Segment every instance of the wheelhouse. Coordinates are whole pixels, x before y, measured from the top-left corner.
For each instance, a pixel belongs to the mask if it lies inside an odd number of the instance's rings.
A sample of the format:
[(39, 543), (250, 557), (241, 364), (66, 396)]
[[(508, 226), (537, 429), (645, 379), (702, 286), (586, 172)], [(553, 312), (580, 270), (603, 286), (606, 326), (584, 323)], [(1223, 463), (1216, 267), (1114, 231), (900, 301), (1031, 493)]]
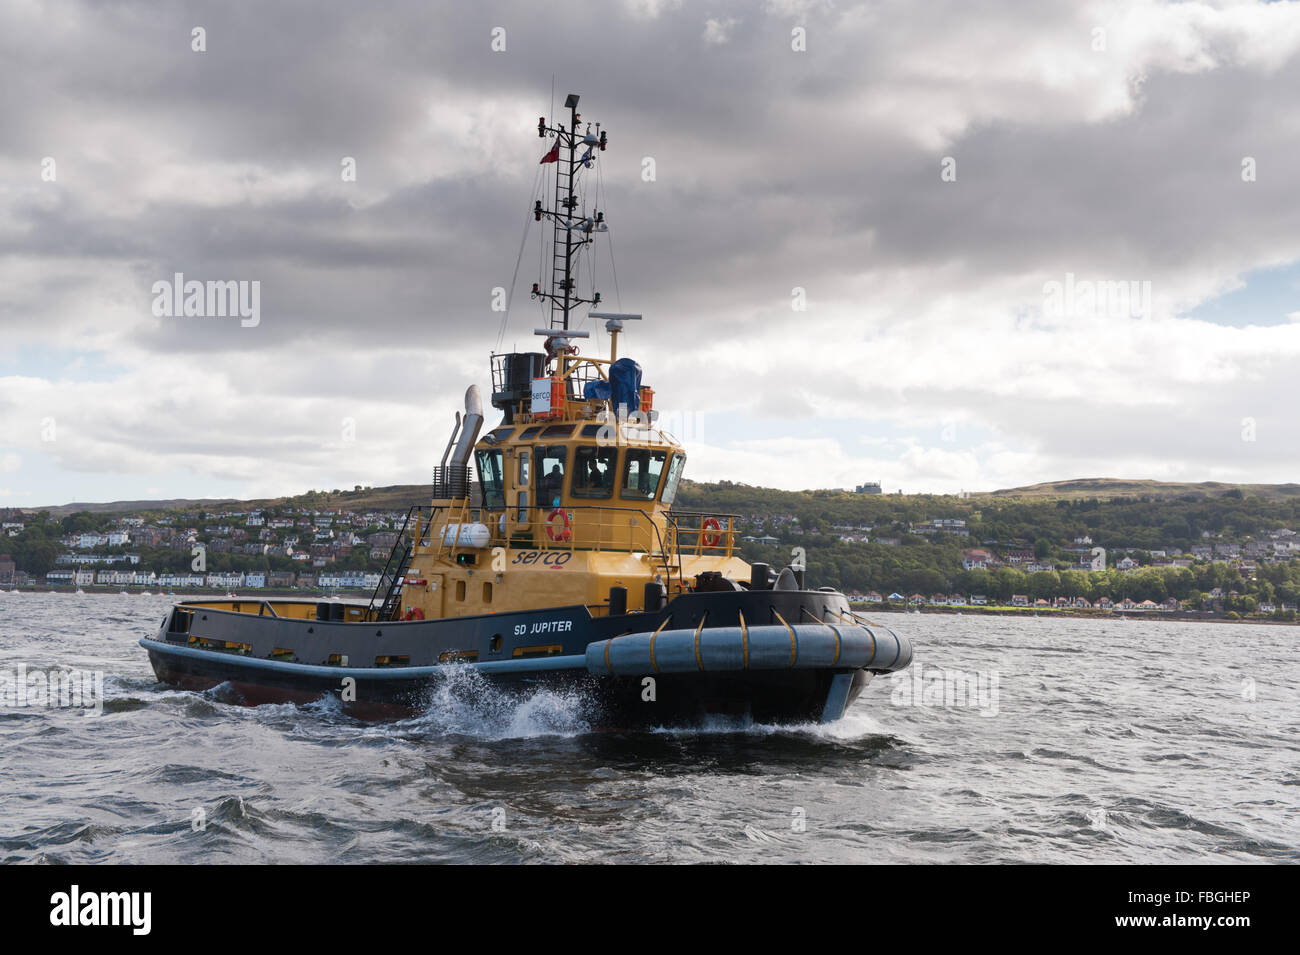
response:
[(646, 428), (623, 444), (601, 440), (596, 427), (553, 426), (549, 428), (497, 428), (475, 451), (483, 506), (489, 510), (512, 509), (521, 514), (532, 508), (552, 508), (585, 505), (597, 501), (671, 506), (675, 499), (687, 456), (667, 435)]

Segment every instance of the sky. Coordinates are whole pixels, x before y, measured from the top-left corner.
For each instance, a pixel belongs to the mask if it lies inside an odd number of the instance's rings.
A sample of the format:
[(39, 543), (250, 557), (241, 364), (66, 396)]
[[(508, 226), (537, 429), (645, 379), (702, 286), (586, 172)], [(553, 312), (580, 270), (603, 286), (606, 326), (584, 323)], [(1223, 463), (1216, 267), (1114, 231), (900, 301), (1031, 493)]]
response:
[[(1295, 191), (1300, 140), (1300, 3), (1109, 2), (707, 2), (645, 0), (594, 3), (6, 2), (0, 13), (0, 506), (153, 498), (250, 497), (427, 481), (470, 383), (489, 391), (488, 356), (494, 347), (532, 349), (545, 316), (526, 293), (538, 276), (543, 227), (527, 227), (545, 141), (535, 129), (573, 91), (610, 140), (591, 173), (612, 240), (589, 255), (579, 286), (600, 289), (607, 307), (644, 314), (619, 347), (641, 364), (663, 420), (689, 447), (686, 477), (797, 489), (879, 482), (889, 491), (959, 493), (1086, 477), (1274, 483), (1300, 480), (1300, 198)], [(258, 317), (158, 315), (156, 282), (258, 282)], [(608, 337), (584, 316), (584, 353), (608, 355)], [(494, 309), (499, 288), (513, 289), (507, 314)]]

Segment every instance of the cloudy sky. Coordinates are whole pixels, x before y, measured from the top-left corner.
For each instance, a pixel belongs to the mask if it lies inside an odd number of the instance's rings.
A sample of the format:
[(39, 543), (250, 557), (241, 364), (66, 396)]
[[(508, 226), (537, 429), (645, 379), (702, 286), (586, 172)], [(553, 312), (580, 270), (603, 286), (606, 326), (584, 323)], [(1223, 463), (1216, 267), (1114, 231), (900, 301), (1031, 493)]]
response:
[[(388, 3), (156, 3), (8, 0), (0, 12), (0, 504), (20, 506), (151, 497), (253, 496), (428, 480), (466, 385), (488, 387), (487, 354), (496, 345), (530, 347), (541, 313), (525, 293), (538, 276), (539, 230), (528, 236), (508, 316), (493, 310), (493, 289), (510, 286), (544, 147), (535, 123), (573, 91), (610, 137), (600, 168), (613, 248), (600, 247), (584, 274), (611, 306), (646, 314), (624, 343), (691, 452), (687, 476), (793, 488), (849, 486), (877, 479), (889, 490), (956, 492), (1081, 477), (1278, 482), (1298, 480), (1300, 369), (1300, 5), (1293, 3), (818, 2)], [(260, 319), (155, 316), (153, 285), (178, 273), (188, 280), (260, 282)], [(608, 353), (600, 332), (584, 347)]]

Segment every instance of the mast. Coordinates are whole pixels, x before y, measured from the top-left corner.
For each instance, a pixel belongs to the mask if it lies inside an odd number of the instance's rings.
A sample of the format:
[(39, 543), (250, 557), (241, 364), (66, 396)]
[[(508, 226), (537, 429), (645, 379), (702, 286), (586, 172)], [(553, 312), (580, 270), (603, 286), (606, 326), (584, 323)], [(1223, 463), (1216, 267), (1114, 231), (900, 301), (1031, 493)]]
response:
[(590, 299), (580, 297), (577, 293), (574, 275), (576, 257), (592, 240), (593, 233), (607, 231), (603, 214), (594, 209), (591, 216), (577, 218), (579, 202), (575, 183), (579, 167), (588, 168), (595, 160), (595, 150), (604, 151), (607, 144), (606, 135), (596, 123), (597, 135), (588, 123), (585, 133), (579, 133), (581, 117), (577, 110), (579, 94), (568, 94), (563, 106), (570, 110), (568, 125), (562, 121), (553, 126), (548, 126), (544, 117), (539, 117), (538, 137), (554, 136), (558, 151), (554, 203), (551, 208), (544, 208), (540, 199), (536, 200), (533, 211), (536, 222), (547, 216), (553, 223), (552, 271), (550, 291), (542, 291), (540, 281), (532, 285), (532, 296), (551, 302), (550, 328), (561, 332), (569, 330), (570, 311), (582, 305), (600, 305), (600, 293), (595, 291)]
[[(544, 274), (532, 283), (531, 298), (549, 303), (550, 312), (546, 328), (534, 330), (545, 339), (544, 352), (514, 352), (492, 356), (493, 406), (503, 411), (506, 424), (514, 420), (514, 415), (531, 406), (534, 385), (545, 376), (562, 382), (569, 398), (578, 397), (583, 383), (570, 380), (570, 367), (578, 350), (570, 339), (590, 337), (590, 331), (573, 329), (570, 319), (575, 308), (601, 305), (601, 292), (592, 290), (588, 299), (577, 292), (576, 273), (582, 251), (593, 242), (596, 234), (609, 232), (603, 211), (584, 208), (579, 179), (584, 170), (592, 169), (607, 145), (607, 135), (598, 123), (583, 125), (578, 109), (579, 95), (570, 93), (563, 102), (570, 116), (550, 126), (545, 117), (538, 117), (538, 138), (550, 138), (550, 147), (541, 160), (542, 164), (556, 163), (552, 206), (543, 206), (551, 186), (544, 182), (535, 196), (532, 212), (537, 223), (549, 218), (552, 226), (552, 260), (549, 286), (543, 289)], [(590, 312), (591, 317), (607, 317), (602, 313)]]

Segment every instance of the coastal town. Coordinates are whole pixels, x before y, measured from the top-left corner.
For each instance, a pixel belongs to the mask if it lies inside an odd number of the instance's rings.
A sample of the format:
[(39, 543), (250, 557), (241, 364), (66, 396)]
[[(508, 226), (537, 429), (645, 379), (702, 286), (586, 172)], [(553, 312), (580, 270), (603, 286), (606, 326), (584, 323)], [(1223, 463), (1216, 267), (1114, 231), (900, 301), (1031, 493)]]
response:
[(1041, 612), (1187, 614), (1233, 619), (1295, 621), (1300, 600), (1300, 517), (1290, 491), (1244, 493), (1236, 488), (1174, 493), (1153, 483), (1150, 492), (1103, 498), (1070, 497), (955, 499), (928, 495), (879, 495), (874, 488), (854, 493), (822, 491), (782, 493), (724, 483), (687, 489), (687, 506), (707, 510), (732, 508), (746, 498), (758, 498), (763, 509), (745, 508), (739, 519), (743, 557), (773, 562), (805, 559), (810, 578), (842, 589), (855, 602), (884, 609), (995, 610)]
[[(261, 511), (223, 510), (161, 514), (93, 515), (83, 512), (55, 522), (44, 515), (5, 510), (0, 528), (0, 586), (124, 590), (235, 590), (374, 591), (406, 516), (406, 510), (345, 510), (289, 507), (272, 514)], [(29, 547), (24, 567), (4, 547), (29, 537), (37, 537), (40, 543)], [(102, 525), (67, 532), (66, 525)]]
[[(812, 578), (837, 584), (856, 604), (886, 609), (981, 609), (1169, 614), (1189, 613), (1295, 620), (1300, 589), (1300, 533), (1292, 526), (1259, 526), (1248, 532), (1206, 529), (1165, 543), (1134, 530), (1135, 542), (1086, 534), (1063, 537), (989, 536), (988, 526), (951, 513), (911, 520), (848, 521), (768, 509), (732, 516), (735, 546), (744, 558), (779, 563), (806, 561)], [(97, 513), (78, 511), (55, 519), (47, 511), (0, 510), (0, 588), (143, 592), (238, 592), (373, 593), (406, 519), (406, 508), (323, 506), (291, 500), (274, 506)], [(691, 493), (708, 495), (710, 486), (694, 485)], [(843, 497), (864, 500), (862, 490)]]

